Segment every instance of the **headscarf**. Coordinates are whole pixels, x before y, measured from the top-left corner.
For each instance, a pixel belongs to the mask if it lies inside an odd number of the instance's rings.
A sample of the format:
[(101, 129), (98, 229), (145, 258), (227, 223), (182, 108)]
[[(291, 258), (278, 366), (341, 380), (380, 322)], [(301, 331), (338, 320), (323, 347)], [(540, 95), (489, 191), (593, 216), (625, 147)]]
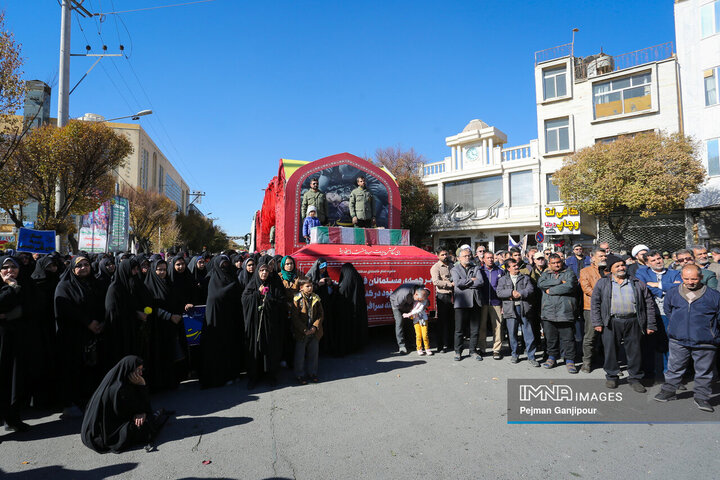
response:
[[(327, 271), (327, 262), (324, 258), (320, 257), (314, 263), (308, 272), (307, 276), (313, 283), (315, 285), (323, 278), (329, 278), (329, 275)], [(324, 268), (324, 273), (322, 272)]]
[(36, 263), (35, 268), (31, 276), (34, 281), (40, 281), (48, 279), (52, 280), (58, 278), (57, 272), (53, 273), (47, 271), (47, 267), (52, 264), (54, 264), (54, 260), (49, 256), (43, 256), (38, 259)]
[(114, 272), (111, 273), (107, 268), (109, 264), (114, 264), (113, 259), (109, 257), (105, 257), (99, 261), (97, 274), (94, 276), (99, 280), (101, 280), (109, 284), (114, 276)]
[[(298, 276), (297, 271), (297, 265), (294, 259), (289, 255), (285, 255), (280, 262), (280, 274), (283, 280), (291, 282), (295, 280)], [(293, 266), (294, 266), (293, 270), (289, 272), (285, 270), (285, 265), (288, 259), (293, 261)]]
[[(144, 388), (131, 383), (129, 379), (130, 374), (143, 364), (143, 360), (138, 356), (128, 355), (121, 359), (105, 376), (88, 403), (82, 423), (81, 436), (83, 444), (98, 452), (119, 451), (126, 445), (131, 427), (132, 415), (144, 413), (149, 417), (145, 421), (149, 421), (152, 410)], [(136, 395), (129, 396), (121, 394), (121, 390), (128, 389), (139, 390)], [(133, 404), (123, 404), (129, 401)]]
[[(170, 285), (168, 275), (163, 280), (156, 272), (157, 267), (162, 264), (166, 264), (168, 263), (161, 259), (153, 262), (144, 282), (147, 289), (153, 299), (157, 302), (164, 305), (170, 299)], [(168, 271), (170, 268), (168, 265)]]
[(248, 263), (252, 261), (255, 265), (257, 270), (257, 262), (255, 262), (253, 258), (250, 257), (244, 260), (241, 268), (238, 274), (238, 279), (244, 291), (244, 289), (247, 285), (252, 277), (252, 275), (247, 270)]
[[(82, 260), (89, 261), (86, 257), (78, 255), (72, 258), (69, 268), (65, 271), (61, 277), (57, 287), (55, 296), (57, 305), (57, 298), (60, 293), (63, 297), (68, 298), (76, 305), (83, 306), (90, 297), (92, 285), (90, 279), (93, 278), (91, 274), (82, 279), (76, 275), (74, 271), (77, 264)], [(58, 314), (56, 309), (56, 315)]]

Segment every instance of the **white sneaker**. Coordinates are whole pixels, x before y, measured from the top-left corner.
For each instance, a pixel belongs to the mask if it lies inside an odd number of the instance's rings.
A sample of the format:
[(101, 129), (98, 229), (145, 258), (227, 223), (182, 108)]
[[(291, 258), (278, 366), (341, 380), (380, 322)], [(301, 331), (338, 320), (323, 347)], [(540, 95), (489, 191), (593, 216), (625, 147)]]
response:
[(426, 355), (431, 356), (433, 355), (433, 353), (430, 349), (426, 349), (425, 352)]
[(421, 349), (419, 350), (417, 350), (418, 355), (421, 356), (425, 355), (425, 351)]

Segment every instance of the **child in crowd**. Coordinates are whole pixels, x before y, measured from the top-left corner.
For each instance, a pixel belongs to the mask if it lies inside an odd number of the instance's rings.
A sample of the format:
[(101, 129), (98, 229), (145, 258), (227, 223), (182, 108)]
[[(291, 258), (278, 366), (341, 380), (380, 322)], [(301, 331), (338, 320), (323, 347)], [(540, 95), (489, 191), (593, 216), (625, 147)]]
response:
[(307, 244), (310, 244), (310, 235), (312, 227), (320, 226), (321, 224), (320, 220), (317, 217), (317, 211), (316, 207), (311, 205), (307, 210), (307, 217), (304, 219), (302, 231), (303, 236), (305, 239)]
[(314, 384), (319, 381), (317, 376), (319, 343), (322, 336), (323, 309), (320, 297), (313, 293), (313, 287), (312, 280), (307, 277), (301, 277), (298, 282), (300, 292), (294, 296), (292, 306), (292, 325), (295, 342), (294, 369), (297, 381), (302, 385), (307, 384), (305, 372)]
[[(403, 314), (403, 317), (412, 319), (413, 321), (415, 331), (417, 352), (419, 356), (426, 355), (431, 356), (433, 354), (430, 348), (430, 345), (428, 333), (428, 317), (426, 309), (428, 303), (426, 299), (425, 301), (416, 301), (411, 311)], [(423, 341), (426, 348), (423, 351)]]

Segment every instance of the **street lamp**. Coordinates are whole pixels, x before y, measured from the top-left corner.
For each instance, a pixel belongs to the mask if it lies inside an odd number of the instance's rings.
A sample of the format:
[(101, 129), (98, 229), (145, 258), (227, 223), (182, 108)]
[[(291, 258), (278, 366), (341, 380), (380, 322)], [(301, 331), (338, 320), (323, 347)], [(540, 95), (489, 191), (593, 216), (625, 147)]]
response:
[(104, 122), (108, 122), (121, 119), (130, 118), (133, 120), (137, 120), (140, 118), (138, 117), (149, 115), (153, 113), (151, 109), (147, 109), (136, 113), (136, 114), (125, 116), (104, 120)]

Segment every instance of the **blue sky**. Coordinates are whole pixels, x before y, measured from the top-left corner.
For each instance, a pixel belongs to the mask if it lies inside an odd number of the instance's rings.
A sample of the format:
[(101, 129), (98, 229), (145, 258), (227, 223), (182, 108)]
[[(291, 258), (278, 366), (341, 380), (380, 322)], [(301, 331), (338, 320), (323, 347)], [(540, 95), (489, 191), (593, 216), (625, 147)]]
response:
[[(97, 54), (104, 43), (113, 54), (122, 42), (130, 58), (104, 58), (70, 97), (70, 113), (74, 118), (90, 111), (111, 118), (151, 107), (156, 113), (139, 121), (192, 188), (207, 192), (200, 209), (212, 216), (232, 236), (248, 233), (253, 213), (260, 207), (264, 188), (277, 170), (279, 158), (313, 160), (345, 151), (358, 155), (372, 155), (377, 147), (412, 147), (432, 162), (450, 155), (443, 138), (458, 133), (474, 117), (507, 132), (509, 147), (537, 138), (533, 72), (535, 51), (570, 42), (572, 27), (577, 27), (575, 51), (579, 57), (600, 52), (619, 54), (674, 40), (673, 1), (419, 1), (266, 1), (216, 0), (208, 3), (104, 16), (104, 20), (73, 18), (72, 51), (80, 54), (88, 43)], [(61, 9), (54, 0), (11, 0), (5, 3), (6, 23), (23, 46), (25, 78), (44, 80), (53, 87), (52, 111), (55, 116)], [(110, 12), (181, 3), (189, 0), (85, 0), (84, 4), (91, 12)], [(93, 59), (74, 57), (71, 64), (71, 86), (89, 69)]]

